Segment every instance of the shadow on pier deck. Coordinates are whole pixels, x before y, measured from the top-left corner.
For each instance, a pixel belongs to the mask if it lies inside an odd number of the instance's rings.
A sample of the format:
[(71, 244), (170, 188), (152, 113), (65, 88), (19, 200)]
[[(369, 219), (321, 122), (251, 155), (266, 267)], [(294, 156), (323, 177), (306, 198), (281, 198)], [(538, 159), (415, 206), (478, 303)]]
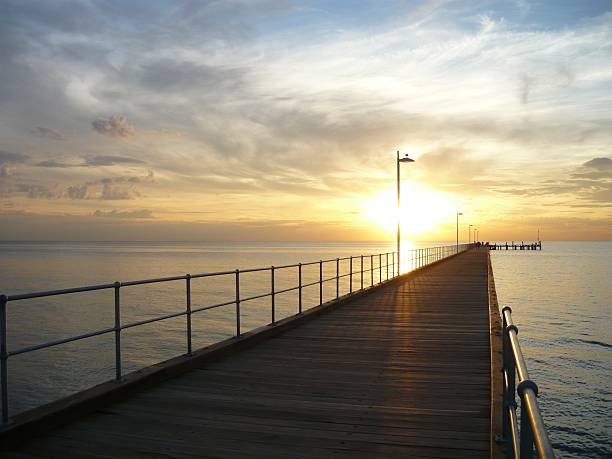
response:
[(474, 249), (400, 278), (250, 348), (236, 352), (216, 362), (202, 364), (188, 372), (106, 406), (4, 452), (5, 457), (242, 457), (285, 458), (426, 457), (431, 458), (490, 457), (491, 401), (491, 370), (488, 275), (489, 264), (487, 250)]

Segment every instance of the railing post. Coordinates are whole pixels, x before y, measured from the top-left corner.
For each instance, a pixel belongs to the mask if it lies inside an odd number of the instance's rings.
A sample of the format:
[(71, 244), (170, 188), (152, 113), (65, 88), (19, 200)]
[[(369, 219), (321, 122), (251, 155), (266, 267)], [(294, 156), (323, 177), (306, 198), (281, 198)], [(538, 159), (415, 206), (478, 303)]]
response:
[(120, 296), (120, 292), (121, 282), (114, 282), (114, 323), (115, 345), (115, 358), (116, 380), (120, 380), (122, 375), (121, 360), (121, 319)]
[(385, 253), (386, 271), (386, 279), (384, 280), (388, 280), (389, 278), (389, 265), (388, 256), (389, 252)]
[(378, 255), (379, 261), (379, 283), (383, 282), (382, 281), (382, 254), (379, 253)]
[(528, 410), (526, 409), (523, 397), (521, 393), (521, 405), (520, 428), (520, 459), (532, 459), (533, 455), (534, 437), (532, 427), (529, 419)]
[(510, 425), (509, 410), (516, 407), (515, 395), (516, 385), (516, 368), (514, 359), (511, 348), (509, 335), (510, 329), (518, 330), (515, 325), (509, 327), (504, 313), (506, 310), (513, 311), (507, 306), (502, 309), (502, 327), (503, 335), (502, 339), (503, 347), (503, 369), (505, 372), (503, 398), (503, 410), (502, 417), (503, 435), (505, 439), (512, 440), (512, 430)]
[(363, 290), (364, 286), (363, 279), (364, 272), (363, 265), (363, 255), (361, 255), (360, 258), (360, 290)]
[(323, 301), (323, 264), (322, 260), (320, 260), (319, 265), (319, 272), (320, 276), (319, 281), (319, 305), (322, 305)]
[(392, 278), (396, 277), (395, 276), (395, 252), (392, 252)]
[(340, 298), (339, 297), (339, 258), (336, 258), (336, 299)]
[(298, 265), (298, 313), (301, 314), (302, 312), (302, 265), (300, 262)]
[(275, 320), (275, 267), (271, 265), (271, 324), (274, 325), (276, 321)]
[(0, 295), (0, 370), (2, 409), (2, 424), (7, 424), (9, 415), (8, 404), (8, 367), (7, 362), (8, 358), (7, 341), (7, 297), (4, 295)]
[(191, 278), (190, 274), (186, 274), (185, 278), (186, 280), (186, 303), (187, 337), (187, 351), (190, 356), (192, 353), (192, 324), (191, 301)]
[(350, 256), (349, 261), (349, 293), (352, 293), (352, 282), (353, 268), (353, 262), (352, 264), (353, 258), (354, 257)]
[(374, 284), (374, 266), (373, 264), (374, 254), (370, 255), (370, 262), (371, 280), (371, 286), (375, 285)]
[(239, 337), (241, 333), (240, 316), (240, 280), (239, 273), (240, 273), (239, 269), (235, 269), (235, 294), (236, 316), (236, 337)]

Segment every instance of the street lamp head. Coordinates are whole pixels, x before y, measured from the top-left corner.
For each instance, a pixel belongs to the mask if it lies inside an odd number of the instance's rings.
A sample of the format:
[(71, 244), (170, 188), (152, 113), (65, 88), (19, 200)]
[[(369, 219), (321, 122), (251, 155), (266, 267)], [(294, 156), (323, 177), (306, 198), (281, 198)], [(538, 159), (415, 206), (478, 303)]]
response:
[(397, 161), (400, 162), (414, 162), (414, 160), (408, 157), (408, 154), (404, 154), (406, 155), (402, 158), (399, 157), (399, 155), (400, 153), (398, 149), (397, 154)]
[(400, 162), (415, 162), (415, 160), (408, 157), (407, 153), (406, 156), (397, 160)]

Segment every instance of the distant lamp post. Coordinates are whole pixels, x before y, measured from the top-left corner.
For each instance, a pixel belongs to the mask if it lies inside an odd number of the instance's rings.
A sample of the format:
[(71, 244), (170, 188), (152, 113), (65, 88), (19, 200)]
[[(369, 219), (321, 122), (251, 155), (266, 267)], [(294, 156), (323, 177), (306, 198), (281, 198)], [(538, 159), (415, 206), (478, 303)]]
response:
[(476, 228), (474, 228), (474, 243), (477, 243), (478, 239), (478, 229)]
[(464, 215), (460, 212), (456, 212), (456, 248), (457, 254), (459, 251), (458, 247), (459, 245), (459, 230), (458, 226), (459, 216), (460, 216)]
[(401, 158), (399, 150), (397, 152), (397, 159), (396, 163), (397, 167), (397, 208), (398, 212), (397, 221), (397, 245), (398, 267), (398, 274), (402, 273), (401, 272), (400, 241), (400, 222), (401, 218), (400, 201), (400, 163), (404, 162), (407, 163), (414, 162), (414, 160), (408, 157), (408, 154)]
[(468, 235), (468, 243), (471, 244), (471, 229), (473, 225), (471, 224), (469, 224)]

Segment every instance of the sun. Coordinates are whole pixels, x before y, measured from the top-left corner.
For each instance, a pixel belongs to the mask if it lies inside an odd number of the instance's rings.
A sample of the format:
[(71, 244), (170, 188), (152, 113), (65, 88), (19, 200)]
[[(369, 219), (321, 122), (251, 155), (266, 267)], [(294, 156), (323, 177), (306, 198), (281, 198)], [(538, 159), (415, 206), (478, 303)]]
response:
[[(423, 189), (419, 190), (412, 189), (402, 193), (401, 209), (399, 213), (402, 233), (402, 237), (413, 238), (424, 238), (438, 226), (448, 222), (454, 218), (456, 207), (449, 196), (441, 193)], [(398, 219), (397, 196), (393, 191), (387, 190), (365, 200), (363, 204), (362, 217), (368, 224), (375, 224), (389, 234), (395, 234)]]

